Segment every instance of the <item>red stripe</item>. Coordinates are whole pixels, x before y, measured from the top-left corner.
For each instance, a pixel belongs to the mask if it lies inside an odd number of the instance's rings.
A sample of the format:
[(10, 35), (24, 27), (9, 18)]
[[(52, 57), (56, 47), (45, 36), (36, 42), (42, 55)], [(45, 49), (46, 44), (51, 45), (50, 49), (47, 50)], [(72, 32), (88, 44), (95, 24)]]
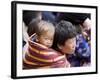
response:
[[(28, 50), (31, 55), (36, 57), (48, 60), (54, 59), (58, 57), (59, 57), (58, 53), (52, 52), (54, 54), (49, 55), (45, 55), (38, 53), (37, 53), (29, 48)], [(49, 54), (49, 52), (46, 53)]]
[(33, 44), (36, 42), (33, 43), (29, 41), (29, 45), (32, 47), (33, 47), (38, 50), (43, 51), (48, 51), (46, 52), (51, 51), (53, 50), (49, 48), (48, 49), (46, 48), (41, 47), (43, 46), (38, 45), (38, 42), (37, 44)]
[(33, 62), (39, 65), (43, 65), (41, 64), (46, 65), (50, 64), (50, 61), (49, 63), (47, 62), (40, 61), (32, 58), (26, 54), (25, 57), (28, 61)]

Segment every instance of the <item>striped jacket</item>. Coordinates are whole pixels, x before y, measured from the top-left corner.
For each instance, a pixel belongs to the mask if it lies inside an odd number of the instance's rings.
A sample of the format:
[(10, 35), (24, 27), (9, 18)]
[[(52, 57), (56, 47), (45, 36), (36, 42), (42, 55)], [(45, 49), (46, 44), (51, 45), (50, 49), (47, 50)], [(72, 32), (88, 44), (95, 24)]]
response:
[(28, 69), (43, 68), (60, 68), (69, 67), (70, 65), (66, 58), (66, 56), (50, 48), (44, 46), (38, 43), (34, 42), (33, 37), (34, 39), (35, 35), (32, 35), (29, 40), (28, 43), (28, 48), (26, 52), (25, 51), (25, 55), (23, 59), (23, 69)]

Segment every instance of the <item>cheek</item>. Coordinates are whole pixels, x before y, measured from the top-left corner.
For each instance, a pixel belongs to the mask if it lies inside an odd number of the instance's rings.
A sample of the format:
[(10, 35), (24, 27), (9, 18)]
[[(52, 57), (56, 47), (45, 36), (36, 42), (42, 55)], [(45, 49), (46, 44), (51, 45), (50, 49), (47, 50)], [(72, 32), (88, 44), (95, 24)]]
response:
[(75, 46), (70, 44), (71, 45), (67, 45), (63, 46), (63, 51), (66, 53), (73, 53), (75, 49)]
[(71, 45), (65, 45), (64, 48), (66, 51), (71, 50)]
[(44, 39), (40, 38), (39, 41), (41, 44), (45, 44), (46, 42)]
[(41, 40), (41, 44), (42, 43), (46, 44), (46, 40), (42, 39), (44, 40)]

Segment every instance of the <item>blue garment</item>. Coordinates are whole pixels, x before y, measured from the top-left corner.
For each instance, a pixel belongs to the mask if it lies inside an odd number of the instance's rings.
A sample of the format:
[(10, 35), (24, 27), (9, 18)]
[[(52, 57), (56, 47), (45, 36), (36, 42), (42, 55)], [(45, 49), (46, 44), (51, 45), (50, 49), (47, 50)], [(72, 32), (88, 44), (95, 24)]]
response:
[(81, 66), (81, 64), (80, 60), (76, 54), (74, 53), (75, 54), (71, 54), (67, 55), (67, 59), (70, 63), (72, 68), (73, 67), (77, 67)]
[(42, 11), (42, 19), (50, 22), (54, 24), (55, 24), (55, 15), (53, 15), (53, 13), (48, 11), (44, 11), (43, 13)]
[(86, 61), (90, 61), (91, 51), (91, 49), (89, 45), (86, 41), (84, 37), (82, 35), (78, 35), (77, 38), (76, 46), (76, 50), (75, 51), (76, 55), (78, 55), (78, 57), (82, 58), (80, 59), (85, 59), (85, 61), (88, 60)]

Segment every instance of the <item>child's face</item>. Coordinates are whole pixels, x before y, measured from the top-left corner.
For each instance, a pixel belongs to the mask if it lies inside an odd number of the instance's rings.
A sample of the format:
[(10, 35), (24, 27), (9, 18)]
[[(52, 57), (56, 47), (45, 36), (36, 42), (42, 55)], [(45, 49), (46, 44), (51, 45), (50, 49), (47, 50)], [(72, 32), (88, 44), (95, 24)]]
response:
[(48, 47), (51, 47), (53, 43), (54, 32), (45, 32), (40, 36), (38, 37), (38, 41), (39, 43), (44, 45)]
[(69, 40), (65, 41), (65, 44), (60, 46), (61, 48), (61, 50), (63, 53), (70, 54), (74, 53), (76, 45), (76, 38), (70, 38), (72, 39), (67, 39)]

